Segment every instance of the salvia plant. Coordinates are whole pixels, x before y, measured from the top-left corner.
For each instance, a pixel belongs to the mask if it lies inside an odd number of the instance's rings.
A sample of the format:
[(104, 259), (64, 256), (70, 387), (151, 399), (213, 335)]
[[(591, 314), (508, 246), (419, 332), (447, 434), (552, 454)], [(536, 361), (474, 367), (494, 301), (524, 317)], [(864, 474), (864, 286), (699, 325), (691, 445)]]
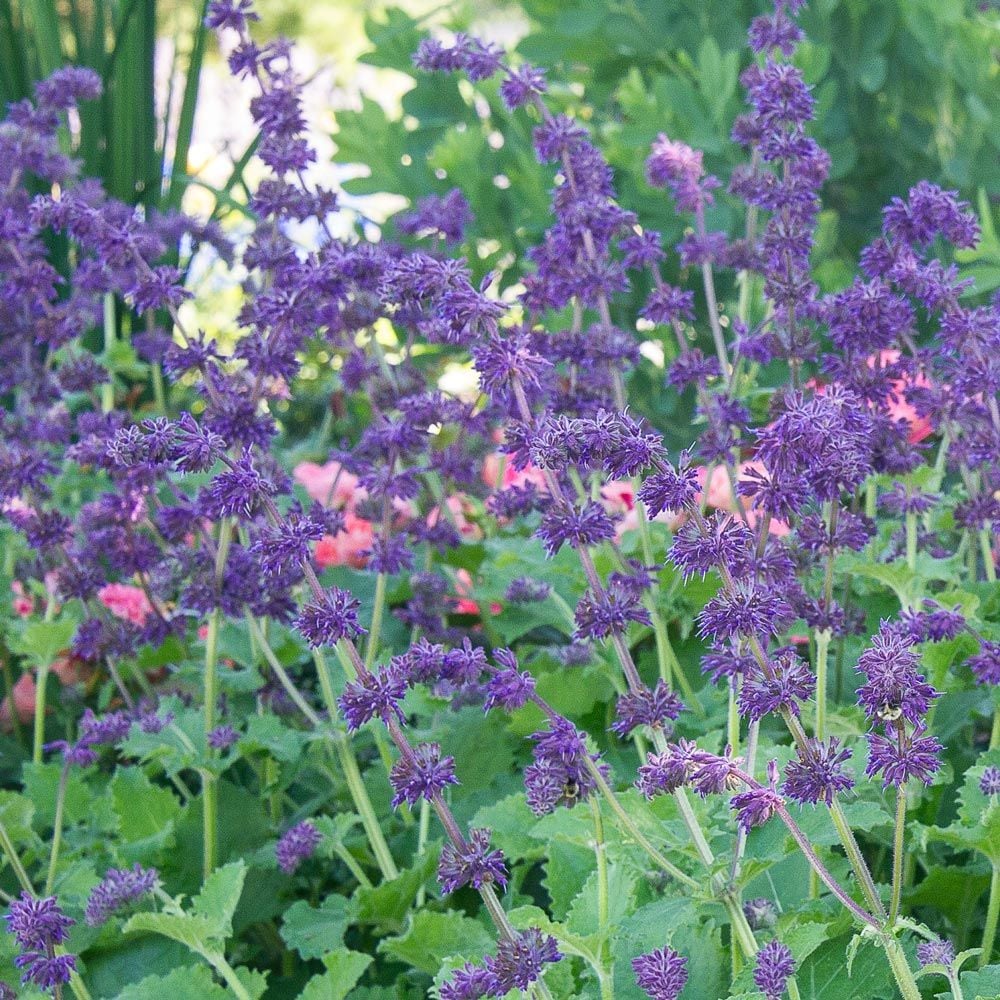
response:
[[(744, 163), (722, 179), (706, 172), (702, 152), (662, 133), (647, 152), (646, 180), (684, 224), (673, 246), (616, 198), (613, 172), (582, 121), (551, 110), (546, 72), (470, 35), (425, 38), (413, 58), (420, 72), (462, 74), (469, 87), (493, 87), (526, 128), (552, 191), (545, 229), (523, 273), (474, 281), (461, 253), (472, 212), (461, 190), (427, 195), (383, 226), (340, 237), (338, 194), (318, 184), (290, 45), (253, 39), (249, 0), (214, 0), (207, 12), (235, 75), (250, 82), (263, 176), (247, 205), (250, 231), (123, 206), (78, 172), (61, 124), (101, 90), (92, 71), (63, 67), (10, 107), (0, 130), (0, 389), (4, 400), (0, 474), (10, 598), (3, 661), (7, 737), (0, 823), (7, 933), (2, 954), (3, 996), (274, 998), (685, 998), (988, 997), (1000, 994), (1000, 965), (992, 965), (1000, 905), (1000, 615), (995, 524), (1000, 520), (1000, 301), (979, 296), (954, 261), (991, 226), (954, 193), (924, 181), (891, 200), (851, 282), (823, 295), (814, 277), (816, 226), (831, 159), (810, 133), (815, 99), (796, 64), (801, 0), (782, 0), (750, 24), (744, 112), (731, 126)], [(229, 270), (244, 292), (232, 331), (209, 336), (188, 280), (195, 259)], [(694, 406), (686, 450), (672, 454), (630, 391), (650, 374)], [(713, 228), (720, 203), (744, 206), (739, 232)], [(69, 244), (70, 274), (52, 267), (54, 237)], [(637, 286), (650, 289), (638, 316), (627, 306)], [(103, 327), (103, 355), (82, 341)]]

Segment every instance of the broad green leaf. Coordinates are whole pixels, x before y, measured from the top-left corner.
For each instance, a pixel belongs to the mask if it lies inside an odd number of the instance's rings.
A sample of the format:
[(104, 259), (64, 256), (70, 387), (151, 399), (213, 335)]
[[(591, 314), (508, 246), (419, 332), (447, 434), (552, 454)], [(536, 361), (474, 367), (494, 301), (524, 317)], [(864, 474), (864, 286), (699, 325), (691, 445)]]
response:
[(246, 734), (240, 741), (240, 749), (247, 753), (263, 749), (269, 752), (279, 761), (290, 763), (300, 759), (310, 736), (302, 731), (286, 727), (276, 715), (251, 715), (247, 721)]
[(322, 959), (328, 971), (310, 979), (298, 1000), (344, 1000), (357, 983), (373, 960), (370, 956), (343, 948), (339, 948)]
[(247, 871), (246, 863), (241, 860), (216, 869), (207, 879), (202, 890), (192, 901), (191, 913), (196, 917), (203, 918), (209, 922), (212, 937), (223, 940), (232, 934), (232, 919), (242, 893)]
[(167, 997), (171, 1000), (231, 1000), (232, 994), (216, 983), (210, 970), (203, 964), (178, 968), (166, 975), (154, 975), (146, 977), (139, 982), (125, 987), (117, 996), (117, 1000), (162, 1000)]
[(285, 911), (281, 929), (281, 936), (288, 946), (295, 949), (304, 959), (319, 958), (339, 947), (343, 942), (343, 935), (350, 922), (353, 908), (346, 897), (332, 893), (317, 907), (312, 907), (304, 900), (300, 900)]
[(13, 791), (0, 791), (0, 821), (12, 841), (16, 844), (21, 844), (33, 839), (32, 821), (34, 816), (35, 808), (33, 802), (28, 798)]
[(493, 935), (479, 922), (456, 912), (449, 911), (443, 913), (426, 910), (416, 911), (404, 934), (381, 941), (378, 946), (378, 951), (432, 975), (436, 974), (444, 958), (455, 953), (456, 945), (472, 953), (485, 953), (495, 945)]
[(402, 928), (404, 919), (419, 890), (435, 872), (437, 863), (437, 848), (430, 850), (410, 868), (403, 871), (396, 879), (384, 881), (370, 889), (361, 887), (356, 894), (358, 909), (356, 918), (359, 922), (372, 924), (397, 930)]
[(13, 651), (28, 657), (36, 664), (51, 664), (60, 652), (67, 648), (76, 630), (77, 621), (65, 616), (52, 621), (34, 620), (28, 622), (10, 637), (9, 642)]
[(174, 914), (145, 912), (133, 915), (122, 928), (124, 933), (143, 931), (162, 935), (183, 944), (197, 954), (203, 955), (214, 948), (217, 943), (215, 932), (217, 924), (207, 917), (188, 914)]
[(181, 809), (180, 803), (169, 789), (155, 786), (139, 768), (119, 768), (111, 782), (111, 791), (120, 836), (125, 843), (123, 853), (129, 861), (155, 861), (155, 852), (169, 846), (173, 840), (174, 825)]

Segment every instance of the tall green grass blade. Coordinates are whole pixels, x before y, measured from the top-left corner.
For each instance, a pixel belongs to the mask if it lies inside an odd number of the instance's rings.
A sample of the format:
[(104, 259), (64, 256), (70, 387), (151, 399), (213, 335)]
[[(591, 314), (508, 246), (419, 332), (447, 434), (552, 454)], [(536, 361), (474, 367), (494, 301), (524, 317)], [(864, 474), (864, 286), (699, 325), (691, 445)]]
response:
[(55, 0), (28, 0), (25, 7), (30, 24), (40, 75), (47, 76), (63, 64), (63, 52), (60, 36), (59, 12)]

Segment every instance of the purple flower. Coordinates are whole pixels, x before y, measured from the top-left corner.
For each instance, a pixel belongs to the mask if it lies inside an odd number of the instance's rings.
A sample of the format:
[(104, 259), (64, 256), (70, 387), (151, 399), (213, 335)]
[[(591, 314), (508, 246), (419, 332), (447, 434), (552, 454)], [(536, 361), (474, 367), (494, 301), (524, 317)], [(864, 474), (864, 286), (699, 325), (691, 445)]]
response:
[(315, 600), (307, 604), (302, 608), (296, 621), (296, 626), (312, 648), (327, 645), (333, 646), (342, 639), (353, 639), (365, 633), (365, 629), (360, 626), (357, 614), (360, 604), (348, 591), (338, 588), (330, 588), (325, 591), (322, 600)]
[(822, 801), (831, 806), (835, 795), (854, 786), (853, 779), (844, 771), (844, 766), (851, 756), (851, 749), (841, 748), (835, 736), (824, 742), (809, 738), (796, 757), (786, 765), (783, 792), (796, 802), (815, 804)]
[(676, 470), (671, 467), (648, 476), (641, 485), (636, 497), (645, 506), (649, 516), (655, 516), (666, 510), (677, 512), (690, 507), (694, 502), (700, 490), (697, 470), (682, 463)]
[(754, 982), (768, 1000), (781, 1000), (785, 992), (787, 981), (796, 969), (791, 950), (784, 944), (775, 939), (763, 946), (756, 956), (754, 975)]
[(669, 731), (670, 723), (679, 716), (684, 707), (683, 703), (678, 696), (668, 689), (665, 683), (661, 678), (652, 690), (644, 689), (635, 693), (622, 694), (618, 699), (616, 709), (616, 719), (610, 728), (624, 739), (637, 727), (641, 725), (658, 728)]
[(500, 86), (500, 94), (507, 107), (512, 110), (527, 104), (533, 97), (543, 94), (546, 89), (545, 76), (543, 71), (527, 64), (522, 65), (510, 71)]
[(553, 938), (534, 928), (516, 933), (513, 940), (504, 937), (499, 943), (496, 957), (487, 961), (487, 965), (496, 977), (498, 987), (497, 996), (502, 996), (514, 989), (526, 990), (541, 977), (545, 965), (558, 962), (562, 957)]
[[(533, 752), (534, 762), (524, 770), (527, 804), (537, 816), (554, 811), (560, 805), (571, 807), (591, 794), (596, 787), (586, 763), (587, 752), (582, 735), (568, 720), (560, 718), (551, 722), (549, 730), (543, 730), (532, 734), (531, 739), (535, 741)], [(591, 761), (599, 762), (599, 755), (590, 755)], [(598, 762), (599, 769), (605, 767)]]
[(527, 604), (539, 602), (547, 598), (553, 589), (549, 583), (528, 577), (519, 577), (512, 581), (505, 593), (505, 599), (516, 604)]
[(743, 911), (751, 928), (755, 930), (770, 928), (777, 922), (778, 912), (773, 902), (765, 898), (754, 898), (743, 903)]
[(699, 630), (703, 636), (719, 640), (746, 637), (764, 641), (781, 631), (792, 619), (791, 609), (785, 600), (771, 591), (748, 583), (740, 583), (730, 592), (721, 592), (711, 599), (698, 616)]
[(677, 744), (670, 744), (661, 753), (648, 755), (646, 763), (640, 766), (638, 772), (637, 787), (648, 800), (659, 794), (672, 793), (689, 781), (694, 762), (694, 758), (697, 747), (692, 743), (682, 740)]
[(546, 552), (550, 557), (555, 555), (565, 543), (574, 548), (582, 548), (598, 544), (615, 536), (614, 523), (602, 506), (589, 499), (579, 511), (569, 504), (553, 504), (545, 513), (536, 534), (543, 542)]
[(220, 725), (209, 732), (207, 736), (207, 742), (209, 747), (215, 750), (223, 751), (228, 749), (241, 739), (239, 733), (232, 727), (228, 725)]
[(682, 321), (692, 321), (694, 317), (694, 297), (692, 292), (684, 290), (665, 284), (659, 284), (652, 289), (640, 314), (644, 318), (653, 323), (667, 325)]
[(491, 969), (467, 962), (453, 973), (450, 979), (443, 983), (440, 990), (440, 1000), (479, 1000), (484, 997), (498, 996), (499, 985), (496, 976)]
[(946, 191), (929, 181), (921, 181), (909, 191), (907, 199), (894, 198), (883, 211), (883, 231), (885, 235), (913, 245), (927, 245), (940, 235), (958, 248), (972, 248), (979, 240), (979, 229), (977, 221), (968, 204), (959, 200), (957, 191)]
[(770, 713), (788, 711), (799, 715), (799, 702), (808, 699), (813, 693), (814, 679), (807, 665), (790, 649), (773, 653), (766, 673), (757, 666), (756, 661), (749, 663), (740, 692), (738, 702), (740, 712), (755, 721)]
[(669, 947), (664, 947), (632, 959), (632, 967), (635, 974), (637, 985), (653, 1000), (676, 1000), (688, 981), (687, 959)]
[(983, 640), (979, 652), (969, 658), (968, 664), (978, 682), (985, 684), (1000, 684), (1000, 642), (995, 642)]
[(578, 602), (575, 614), (576, 629), (574, 633), (574, 640), (603, 638), (624, 633), (632, 622), (651, 626), (651, 619), (639, 596), (626, 590), (619, 585), (613, 584), (596, 594), (589, 590)]
[(54, 896), (38, 899), (23, 891), (19, 899), (13, 900), (5, 917), (8, 931), (14, 935), (20, 953), (15, 959), (15, 966), (22, 970), (22, 983), (30, 983), (48, 989), (67, 983), (76, 964), (75, 956), (69, 955), (56, 956), (53, 949), (67, 940), (68, 932), (74, 921), (63, 914)]
[(948, 967), (954, 962), (955, 954), (954, 947), (951, 942), (945, 939), (938, 938), (933, 940), (920, 942), (917, 946), (917, 958), (921, 968), (929, 965), (938, 964)]
[(940, 754), (943, 748), (936, 738), (922, 736), (918, 729), (911, 737), (901, 733), (894, 739), (873, 733), (868, 735), (869, 759), (865, 772), (869, 778), (881, 773), (884, 787), (891, 785), (901, 788), (910, 778), (917, 778), (925, 784), (930, 784), (933, 776), (941, 767)]
[(240, 458), (230, 463), (229, 468), (213, 479), (202, 495), (202, 504), (205, 514), (213, 519), (229, 517), (251, 518), (264, 500), (274, 495), (277, 489), (272, 481), (258, 469), (252, 453), (247, 449)]
[(980, 778), (979, 787), (983, 795), (990, 796), (1000, 795), (1000, 768), (993, 766), (986, 766)]
[(376, 716), (386, 722), (393, 717), (402, 724), (404, 717), (398, 703), (406, 694), (406, 677), (399, 665), (391, 665), (376, 673), (367, 672), (354, 681), (348, 683), (338, 702), (349, 729), (355, 731)]
[(928, 710), (931, 702), (940, 695), (917, 670), (919, 658), (912, 649), (913, 639), (908, 635), (902, 635), (887, 622), (883, 621), (870, 646), (858, 659), (857, 669), (866, 676), (866, 682), (858, 690), (858, 701), (872, 721), (892, 720), (901, 716), (912, 724), (918, 723)]
[(404, 753), (393, 765), (390, 772), (390, 781), (395, 793), (392, 800), (393, 808), (405, 802), (411, 806), (423, 799), (431, 800), (450, 784), (459, 784), (454, 772), (454, 760), (450, 757), (441, 757), (440, 745), (435, 743), (422, 743)]
[[(483, 708), (488, 711), (498, 706), (510, 713), (520, 708), (529, 700), (535, 689), (535, 681), (531, 674), (526, 671), (518, 671), (516, 661), (510, 653), (513, 665), (504, 667), (492, 676), (487, 683), (487, 694)], [(499, 652), (510, 652), (508, 651), (495, 651), (494, 656)]]
[(438, 870), (438, 879), (445, 894), (453, 893), (466, 884), (478, 889), (487, 884), (496, 884), (502, 889), (506, 888), (508, 875), (502, 852), (490, 847), (490, 835), (488, 830), (476, 828), (470, 830), (467, 842), (460, 849), (448, 840), (442, 849)]
[(741, 829), (748, 833), (754, 827), (762, 825), (772, 817), (778, 808), (783, 805), (783, 800), (779, 794), (772, 789), (767, 787), (749, 789), (733, 796), (731, 800), (731, 807), (737, 811), (737, 822)]
[(89, 926), (98, 926), (106, 922), (110, 916), (124, 907), (146, 895), (153, 892), (158, 883), (158, 872), (154, 869), (143, 869), (137, 862), (132, 869), (111, 869), (107, 871), (104, 878), (91, 892), (85, 908), (85, 920)]
[(301, 863), (312, 856), (322, 839), (320, 832), (311, 821), (306, 820), (299, 823), (290, 828), (278, 841), (275, 847), (275, 854), (279, 868), (287, 874), (292, 874)]

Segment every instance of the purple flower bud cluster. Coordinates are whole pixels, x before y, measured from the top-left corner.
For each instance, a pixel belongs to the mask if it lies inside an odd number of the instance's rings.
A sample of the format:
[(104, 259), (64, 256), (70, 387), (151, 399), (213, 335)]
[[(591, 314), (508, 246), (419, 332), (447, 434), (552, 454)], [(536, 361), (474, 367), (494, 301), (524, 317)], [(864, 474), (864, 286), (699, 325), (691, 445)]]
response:
[(154, 891), (158, 884), (158, 872), (154, 869), (145, 869), (137, 863), (130, 869), (109, 869), (103, 879), (91, 892), (85, 908), (85, 920), (89, 926), (98, 926), (104, 923), (113, 915)]
[(14, 961), (15, 966), (22, 971), (22, 983), (34, 985), (46, 990), (60, 987), (69, 981), (76, 967), (76, 957), (70, 954), (57, 953), (57, 948), (67, 940), (69, 929), (75, 922), (63, 913), (54, 897), (37, 898), (23, 891), (20, 898), (12, 901), (8, 912), (5, 916), (8, 932), (14, 936), (19, 952)]
[(275, 847), (275, 855), (279, 868), (287, 874), (292, 874), (306, 860), (314, 854), (322, 838), (320, 832), (312, 822), (307, 820), (294, 825), (281, 836)]

